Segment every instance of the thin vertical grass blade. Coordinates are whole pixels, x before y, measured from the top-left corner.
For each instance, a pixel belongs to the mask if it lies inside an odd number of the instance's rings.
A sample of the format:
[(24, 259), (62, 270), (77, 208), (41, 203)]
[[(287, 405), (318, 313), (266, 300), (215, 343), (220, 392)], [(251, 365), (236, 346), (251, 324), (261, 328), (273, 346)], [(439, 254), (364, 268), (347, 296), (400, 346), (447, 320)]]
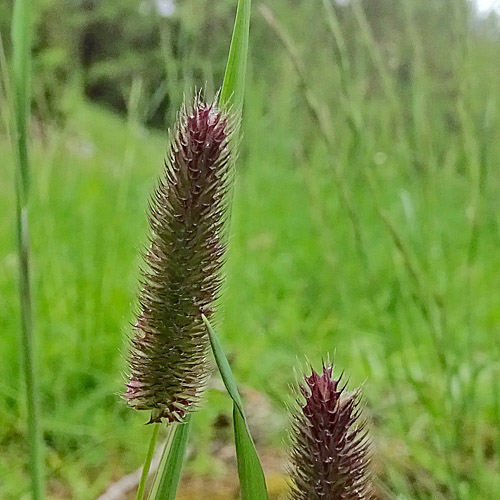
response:
[(217, 366), (221, 374), (222, 379), (227, 391), (237, 407), (243, 412), (243, 404), (240, 395), (238, 391), (236, 382), (234, 378), (228, 361), (223, 349), (222, 345), (209, 321), (205, 315), (201, 315), (207, 329), (212, 349)]
[(153, 486), (149, 496), (149, 500), (175, 500), (179, 484), (191, 426), (189, 415), (184, 423), (173, 423), (169, 424), (172, 435), (167, 441), (162, 455), (159, 468), (157, 472)]
[(249, 32), (251, 9), (251, 0), (238, 0), (238, 4), (235, 22), (224, 79), (220, 96), (220, 103), (221, 107), (227, 107), (232, 106), (237, 112), (242, 110), (243, 104), (247, 62), (249, 41)]
[(242, 500), (266, 500), (268, 497), (264, 473), (251, 436), (249, 430), (244, 413), (242, 401), (238, 391), (236, 382), (221, 344), (216, 334), (207, 318), (202, 314), (203, 320), (207, 328), (214, 357), (223, 381), (228, 393), (233, 401), (233, 418), (236, 450)]
[(35, 360), (30, 272), (30, 250), (28, 217), (29, 183), (28, 128), (31, 97), (31, 41), (32, 3), (27, 0), (15, 0), (11, 31), (13, 47), (12, 79), (14, 128), (12, 137), (16, 160), (16, 218), (19, 264), (19, 282), (21, 317), (21, 344), (26, 392), (31, 481), (32, 481), (32, 499), (42, 500), (44, 496), (43, 459), (42, 442), (39, 419), (38, 393)]
[(244, 416), (236, 404), (233, 404), (233, 418), (234, 424), (235, 442), (242, 500), (267, 500), (268, 497), (264, 473), (259, 459)]
[(28, 195), (29, 181), (28, 136), (28, 123), (31, 94), (31, 24), (32, 4), (27, 0), (16, 0), (14, 6), (11, 32), (13, 48), (13, 57), (12, 68), (14, 103), (15, 129), (14, 139), (20, 177), (21, 201), (22, 207), (26, 203)]
[[(236, 449), (241, 492), (242, 500), (264, 500), (268, 498), (264, 474), (245, 418), (242, 401), (238, 391), (237, 386), (221, 344), (207, 318), (202, 314), (203, 320), (207, 328), (212, 349), (222, 379), (229, 394), (233, 401), (233, 417)], [(226, 69), (219, 102), (222, 107), (233, 107), (237, 113), (241, 113), (243, 106), (249, 39), (249, 32), (251, 9), (251, 0), (239, 0), (233, 34)]]

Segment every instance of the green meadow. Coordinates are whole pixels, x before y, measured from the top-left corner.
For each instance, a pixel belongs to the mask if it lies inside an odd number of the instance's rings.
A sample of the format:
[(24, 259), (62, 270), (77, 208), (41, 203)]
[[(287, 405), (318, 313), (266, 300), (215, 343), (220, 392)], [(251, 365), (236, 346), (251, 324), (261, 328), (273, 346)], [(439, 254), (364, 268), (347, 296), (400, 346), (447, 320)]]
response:
[[(406, 500), (483, 500), (496, 498), (500, 487), (500, 31), (492, 20), (474, 20), (462, 2), (397, 1), (395, 8), (381, 7), (377, 15), (357, 2), (330, 10), (324, 1), (297, 2), (281, 0), (270, 4), (274, 15), (254, 3), (246, 95), (231, 221), (227, 279), (217, 325), (243, 393), (260, 393), (271, 409), (265, 424), (274, 430), (256, 442), (269, 453), (283, 448), (286, 411), (297, 369), (330, 357), (352, 387), (362, 387), (372, 440), (379, 498)], [(138, 74), (126, 96), (127, 110), (120, 114), (83, 97), (78, 81), (72, 79), (60, 90), (64, 119), (34, 118), (32, 122), (30, 222), (37, 366), (49, 499), (95, 500), (112, 482), (137, 469), (143, 462), (149, 435), (147, 415), (130, 410), (119, 396), (124, 390), (127, 341), (134, 320), (141, 254), (147, 242), (147, 202), (163, 164), (168, 128), (183, 97), (206, 83), (208, 98), (214, 95), (223, 62), (213, 59), (190, 22), (204, 23), (202, 8), (195, 19), (183, 10), (187, 34), (182, 43), (194, 42), (184, 58), (174, 61), (177, 81), (166, 86), (171, 105), (165, 126), (147, 127), (144, 117), (151, 104)], [(15, 223), (14, 161), (6, 128), (9, 90), (0, 94), (3, 121), (0, 127), (0, 368), (0, 499), (29, 499), (25, 405), (20, 365), (18, 280)], [(212, 382), (206, 397), (211, 403), (196, 413), (194, 438), (186, 470), (196, 477), (223, 475), (226, 465), (210, 457), (220, 415), (230, 413), (230, 403)], [(228, 45), (231, 23), (219, 31), (220, 44), (212, 57), (218, 57)]]

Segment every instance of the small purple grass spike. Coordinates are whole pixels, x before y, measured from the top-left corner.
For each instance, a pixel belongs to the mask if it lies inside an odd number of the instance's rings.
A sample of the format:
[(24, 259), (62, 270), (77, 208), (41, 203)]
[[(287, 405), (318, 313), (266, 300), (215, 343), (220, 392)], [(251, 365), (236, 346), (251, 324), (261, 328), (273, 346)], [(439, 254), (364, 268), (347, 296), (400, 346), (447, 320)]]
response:
[(361, 420), (359, 392), (345, 393), (345, 386), (340, 387), (340, 378), (336, 380), (332, 378), (333, 367), (324, 365), (322, 375), (313, 370), (310, 376), (304, 376), (304, 383), (299, 386), (302, 397), (299, 397), (292, 417), (290, 465), (289, 470), (291, 481), (290, 500), (372, 500), (373, 496), (369, 471), (369, 443), (364, 421)]
[(228, 208), (228, 198), (233, 178), (233, 136), (236, 125), (230, 113), (219, 109), (216, 103), (207, 105), (197, 96), (192, 106), (182, 108), (171, 136), (164, 172), (151, 199), (149, 212), (150, 244), (145, 256), (146, 269), (142, 271), (142, 289), (139, 296), (139, 311), (129, 354), (129, 379), (124, 397), (130, 406), (136, 409), (151, 411), (151, 422), (182, 421), (188, 411), (198, 403), (209, 375), (207, 360), (209, 342), (201, 315), (211, 316), (223, 282), (222, 271), (226, 247), (226, 223)]

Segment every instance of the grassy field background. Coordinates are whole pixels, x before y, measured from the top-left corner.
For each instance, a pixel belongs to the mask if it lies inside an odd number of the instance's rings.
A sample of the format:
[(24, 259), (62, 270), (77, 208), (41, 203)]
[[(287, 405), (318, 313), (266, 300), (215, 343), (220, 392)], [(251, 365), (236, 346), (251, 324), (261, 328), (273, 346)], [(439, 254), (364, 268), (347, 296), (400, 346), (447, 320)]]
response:
[[(222, 302), (220, 330), (240, 383), (269, 396), (277, 429), (262, 445), (279, 447), (284, 409), (295, 370), (307, 357), (315, 366), (329, 353), (354, 386), (362, 384), (374, 437), (375, 463), (381, 482), (381, 498), (482, 500), (495, 498), (500, 490), (500, 134), (499, 37), (471, 25), (460, 9), (443, 5), (437, 12), (420, 11), (418, 2), (401, 1), (390, 16), (398, 25), (387, 45), (376, 44), (377, 32), (357, 2), (346, 8), (340, 31), (321, 1), (286, 10), (284, 2), (276, 2), (276, 16), (293, 38), (287, 49), (256, 7), (241, 149), (234, 200), (226, 289)], [(141, 122), (143, 102), (132, 91), (128, 116), (118, 116), (66, 90), (64, 100), (67, 117), (63, 124), (33, 122), (31, 222), (38, 360), (50, 498), (94, 499), (113, 481), (142, 464), (148, 432), (144, 416), (130, 411), (117, 395), (123, 390), (124, 350), (133, 315), (141, 248), (145, 245), (147, 198), (162, 167), (167, 132), (145, 128)], [(2, 180), (0, 187), (0, 359), (0, 499), (27, 498), (25, 412), (19, 364), (17, 283), (12, 156), (5, 128), (0, 129)], [(208, 456), (213, 423), (229, 404), (213, 390), (207, 396), (213, 404), (198, 413), (195, 452), (190, 467), (198, 475), (213, 473)], [(186, 61), (186, 77), (171, 96), (177, 107), (184, 91), (190, 93), (189, 65)], [(308, 79), (301, 81), (293, 57)]]

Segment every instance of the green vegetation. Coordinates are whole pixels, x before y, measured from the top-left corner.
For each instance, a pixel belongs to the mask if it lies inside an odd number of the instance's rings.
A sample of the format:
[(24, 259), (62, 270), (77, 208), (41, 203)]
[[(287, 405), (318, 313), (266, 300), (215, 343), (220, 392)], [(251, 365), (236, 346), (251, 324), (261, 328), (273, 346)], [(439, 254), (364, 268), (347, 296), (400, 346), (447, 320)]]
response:
[(13, 124), (10, 129), (12, 140), (12, 148), (16, 153), (15, 189), (16, 195), (15, 205), (19, 278), (19, 290), (21, 325), (20, 332), (24, 385), (26, 397), (31, 489), (33, 500), (42, 500), (44, 496), (44, 479), (43, 475), (44, 461), (38, 388), (38, 375), (36, 367), (36, 346), (32, 315), (32, 295), (30, 255), (29, 207), (30, 195), (29, 131), (29, 124), (31, 117), (31, 82), (32, 10), (27, 2), (23, 0), (15, 2), (12, 20), (12, 85), (11, 114)]
[[(361, 10), (357, 4), (325, 11), (329, 2), (280, 0), (268, 4), (288, 35), (288, 47), (281, 45), (275, 29), (254, 9), (242, 144), (235, 192), (223, 317), (219, 330), (238, 381), (271, 395), (279, 414), (298, 358), (306, 356), (316, 364), (327, 351), (335, 355), (335, 363), (349, 372), (353, 387), (362, 383), (373, 427), (377, 469), (388, 497), (409, 500), (493, 499), (500, 488), (500, 290), (498, 286), (500, 223), (499, 43), (496, 29), (472, 20), (460, 1), (372, 2), (373, 10)], [(64, 121), (34, 121), (30, 204), (35, 318), (37, 327), (39, 376), (49, 498), (95, 499), (109, 483), (140, 466), (151, 430), (116, 395), (122, 391), (123, 351), (133, 315), (141, 247), (147, 227), (144, 207), (159, 170), (166, 143), (165, 132), (143, 127), (153, 102), (136, 74), (125, 90), (127, 115), (123, 118), (81, 98), (78, 84), (71, 79), (56, 92), (64, 108)], [(0, 498), (23, 498), (28, 488), (26, 412), (20, 363), (13, 155), (7, 135), (0, 128), (0, 151), (4, 173), (0, 189), (0, 360), (3, 376), (0, 392)], [(165, 62), (188, 76), (186, 85), (221, 80), (220, 45), (213, 54), (191, 23), (204, 22), (201, 6), (191, 18), (187, 0), (178, 19), (183, 34), (191, 33), (190, 56)], [(208, 442), (217, 413), (207, 407), (194, 416), (195, 432)], [(185, 86), (165, 83), (172, 110), (179, 106)], [(290, 50), (306, 78), (304, 82), (290, 58)], [(221, 23), (222, 32), (230, 38), (230, 24)]]

